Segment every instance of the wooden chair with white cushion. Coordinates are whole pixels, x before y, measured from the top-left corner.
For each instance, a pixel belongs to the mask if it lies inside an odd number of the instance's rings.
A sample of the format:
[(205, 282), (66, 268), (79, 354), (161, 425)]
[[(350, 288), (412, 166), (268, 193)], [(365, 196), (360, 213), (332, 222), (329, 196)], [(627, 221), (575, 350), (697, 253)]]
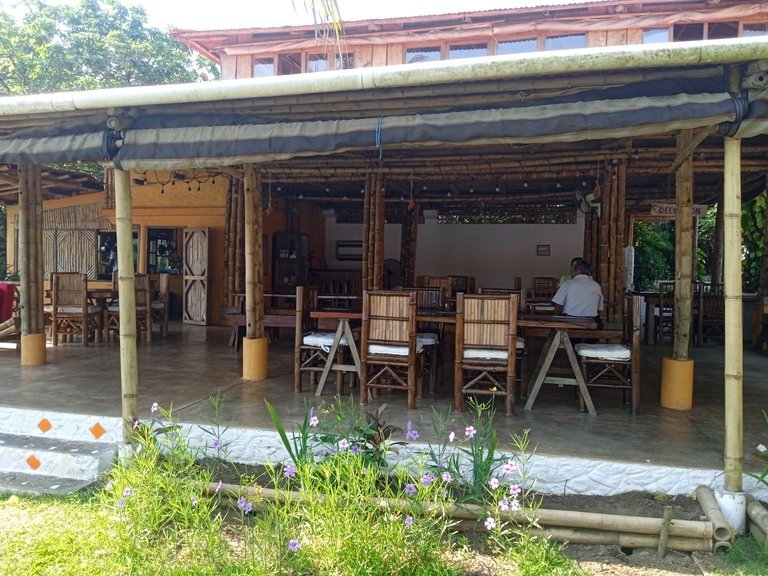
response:
[(170, 275), (167, 273), (162, 273), (158, 275), (157, 290), (152, 290), (153, 296), (151, 303), (152, 324), (158, 326), (162, 336), (166, 337), (168, 333), (169, 298), (170, 290)]
[(519, 297), (517, 293), (493, 295), (489, 294), (466, 294), (458, 293), (457, 298), (455, 371), (455, 407), (459, 412), (464, 410), (464, 396), (469, 395), (481, 395), (500, 396), (504, 398), (506, 415), (514, 414), (518, 351), (524, 347), (523, 340), (517, 336), (517, 324), (519, 308)]
[(407, 394), (407, 405), (409, 409), (415, 408), (416, 400), (422, 396), (422, 366), (424, 344), (417, 339), (416, 310), (417, 297), (415, 291), (364, 291), (361, 342), (361, 371), (363, 378), (361, 385), (361, 403), (368, 403), (368, 394), (383, 389), (404, 390)]
[(52, 289), (52, 302), (50, 307), (51, 323), (51, 337), (53, 346), (58, 346), (60, 339), (71, 341), (75, 335), (80, 335), (83, 346), (87, 346), (91, 335), (97, 341), (101, 341), (100, 320), (101, 310), (99, 306), (90, 304), (87, 297), (87, 279), (85, 275), (80, 273), (53, 273), (51, 277)]
[[(151, 342), (152, 336), (152, 319), (151, 306), (152, 296), (149, 276), (145, 274), (136, 273), (134, 278), (135, 286), (135, 296), (136, 318), (137, 341), (142, 339), (142, 335), (147, 343)], [(107, 342), (111, 341), (112, 333), (119, 334), (120, 330), (120, 324), (119, 303), (113, 302), (107, 306), (105, 317), (105, 327)]]
[(580, 362), (585, 382), (588, 388), (601, 388), (621, 390), (624, 403), (631, 405), (631, 411), (634, 416), (638, 413), (640, 397), (640, 311), (641, 295), (626, 295), (624, 301), (624, 334), (622, 343), (580, 343), (575, 345), (574, 349)]
[[(335, 337), (335, 332), (319, 330), (317, 320), (310, 316), (311, 311), (317, 309), (318, 303), (318, 286), (296, 286), (296, 322), (294, 356), (294, 391), (299, 394), (303, 389), (303, 377), (306, 372), (310, 375), (310, 383), (312, 387), (316, 386), (319, 376), (323, 371)], [(342, 371), (336, 371), (336, 390), (339, 394), (343, 392), (343, 375)], [(342, 335), (339, 345), (339, 362), (348, 344), (347, 337)]]

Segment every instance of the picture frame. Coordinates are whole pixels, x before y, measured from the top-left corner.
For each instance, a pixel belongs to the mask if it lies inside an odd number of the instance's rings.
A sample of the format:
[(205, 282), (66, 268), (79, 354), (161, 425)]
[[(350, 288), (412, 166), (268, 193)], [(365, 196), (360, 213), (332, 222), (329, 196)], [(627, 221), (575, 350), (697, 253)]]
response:
[(546, 244), (536, 245), (536, 255), (539, 256), (550, 256), (550, 245)]

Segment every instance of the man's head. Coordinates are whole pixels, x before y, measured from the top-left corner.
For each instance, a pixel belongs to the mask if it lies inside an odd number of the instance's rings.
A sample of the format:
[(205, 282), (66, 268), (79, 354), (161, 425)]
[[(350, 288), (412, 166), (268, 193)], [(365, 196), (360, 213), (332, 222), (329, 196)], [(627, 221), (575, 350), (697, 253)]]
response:
[(572, 261), (571, 270), (571, 276), (574, 277), (580, 275), (585, 275), (589, 276), (591, 273), (590, 265), (582, 258), (577, 258)]

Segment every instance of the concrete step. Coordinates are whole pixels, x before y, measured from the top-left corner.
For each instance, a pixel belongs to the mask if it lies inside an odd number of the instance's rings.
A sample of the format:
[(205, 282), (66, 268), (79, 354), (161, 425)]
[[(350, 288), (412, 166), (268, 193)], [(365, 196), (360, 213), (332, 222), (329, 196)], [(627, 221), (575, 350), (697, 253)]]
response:
[(39, 493), (54, 493), (61, 494), (77, 490), (95, 481), (100, 473), (110, 468), (116, 457), (118, 445), (102, 442), (98, 442), (4, 433), (0, 433), (0, 489), (12, 492)]
[(47, 494), (52, 495), (64, 495), (74, 493), (93, 484), (95, 479), (84, 480), (37, 474), (30, 474), (18, 472), (0, 472), (0, 493), (35, 495)]

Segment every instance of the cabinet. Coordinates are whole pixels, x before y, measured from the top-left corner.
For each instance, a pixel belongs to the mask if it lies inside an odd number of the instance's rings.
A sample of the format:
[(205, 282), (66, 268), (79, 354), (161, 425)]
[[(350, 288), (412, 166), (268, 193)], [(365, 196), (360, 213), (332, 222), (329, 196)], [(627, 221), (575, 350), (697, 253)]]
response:
[(276, 293), (294, 293), (296, 285), (305, 285), (309, 278), (309, 243), (307, 234), (291, 233), (275, 233), (273, 237), (273, 263), (272, 290)]

